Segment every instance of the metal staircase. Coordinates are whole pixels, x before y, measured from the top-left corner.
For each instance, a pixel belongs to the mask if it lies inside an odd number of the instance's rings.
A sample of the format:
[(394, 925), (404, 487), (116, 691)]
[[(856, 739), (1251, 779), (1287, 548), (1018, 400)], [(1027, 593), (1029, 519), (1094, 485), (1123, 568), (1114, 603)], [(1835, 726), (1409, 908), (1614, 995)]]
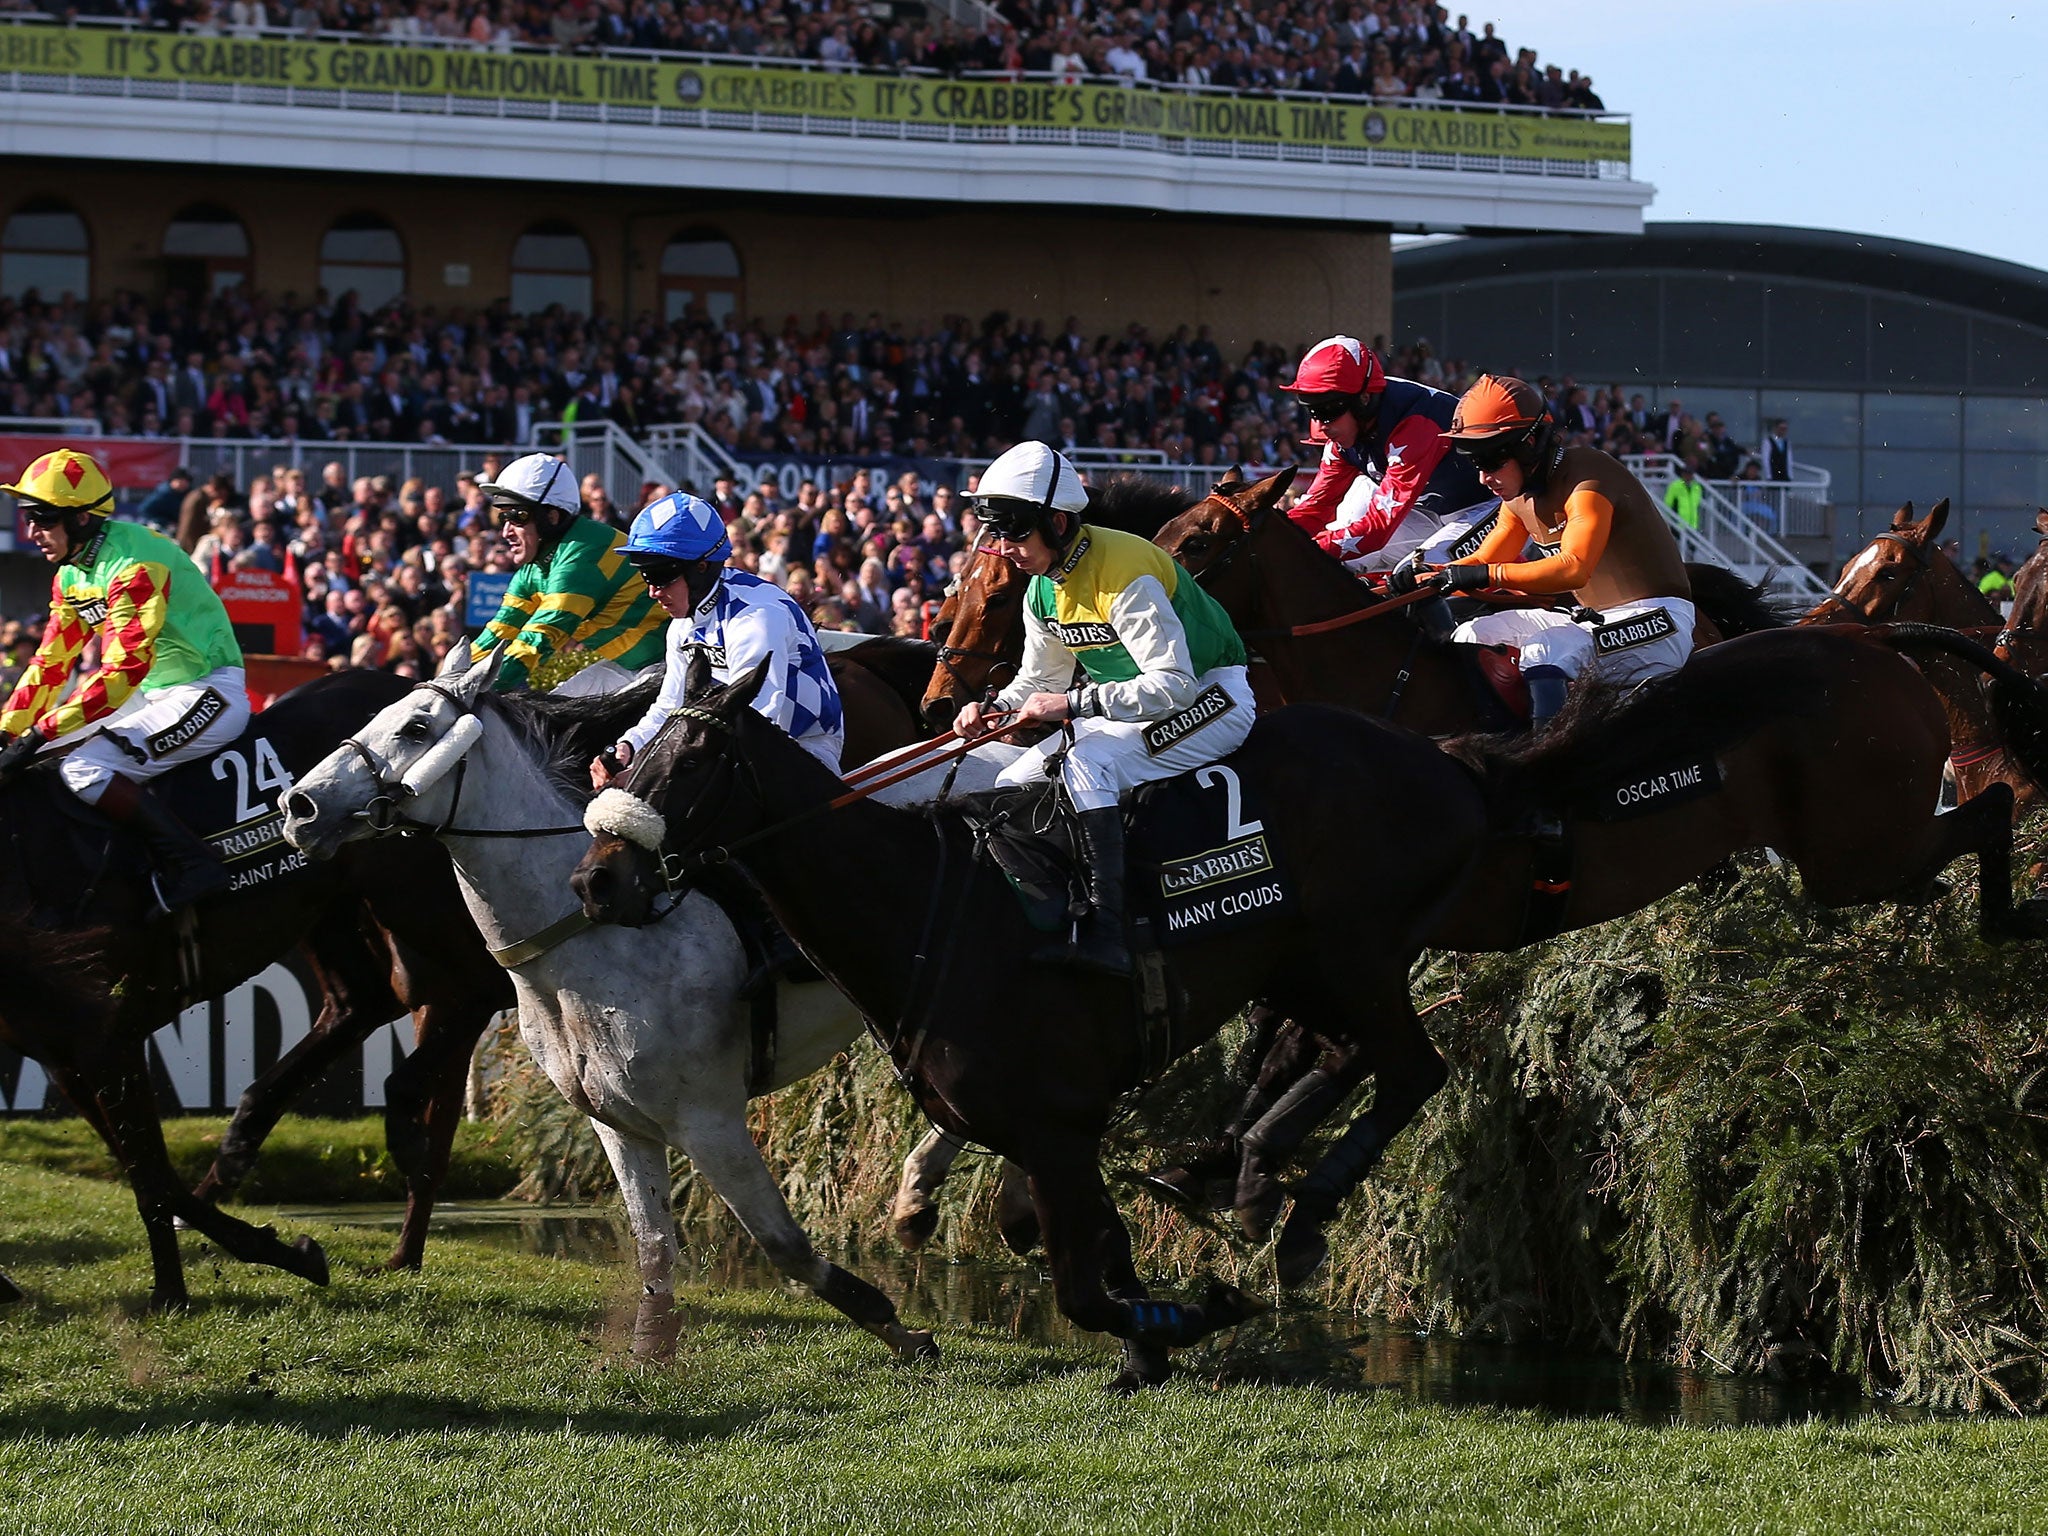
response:
[[(1766, 582), (1771, 589), (1813, 604), (1826, 596), (1829, 586), (1754, 517), (1746, 514), (1736, 500), (1742, 482), (1701, 480), (1700, 526), (1695, 530), (1666, 507), (1662, 509), (1687, 561), (1707, 561), (1732, 569), (1751, 582)], [(1668, 486), (1677, 476), (1680, 461), (1673, 455), (1631, 455), (1623, 461), (1660, 503)], [(1816, 483), (1794, 482), (1794, 492), (1807, 500), (1819, 495), (1818, 507), (1825, 509), (1826, 484), (1824, 475)], [(1782, 520), (1787, 496), (1766, 502)], [(1779, 486), (1750, 482), (1760, 492), (1779, 490)]]

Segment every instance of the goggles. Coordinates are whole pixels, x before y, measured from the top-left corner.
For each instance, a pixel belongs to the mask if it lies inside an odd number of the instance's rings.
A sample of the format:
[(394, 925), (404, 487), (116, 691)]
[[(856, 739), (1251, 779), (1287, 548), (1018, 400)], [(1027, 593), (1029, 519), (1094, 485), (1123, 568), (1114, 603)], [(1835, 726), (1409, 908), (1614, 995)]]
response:
[(1349, 395), (1324, 394), (1300, 396), (1300, 403), (1310, 418), (1326, 428), (1355, 407), (1355, 397)]
[(1481, 472), (1491, 472), (1500, 469), (1524, 447), (1528, 439), (1529, 428), (1496, 434), (1485, 438), (1456, 440), (1455, 447)]
[(495, 500), (491, 504), (504, 525), (524, 527), (534, 523), (542, 509), (531, 502), (504, 500)]
[(693, 563), (662, 556), (631, 557), (631, 562), (647, 586), (652, 590), (661, 590), (689, 573)]
[(24, 499), (18, 502), (18, 508), (23, 518), (33, 526), (47, 528), (61, 524), (75, 511), (84, 510), (57, 506)]
[(975, 510), (979, 522), (988, 533), (1009, 542), (1020, 542), (1040, 529), (1041, 510), (1037, 505), (1012, 498), (1000, 498), (977, 504)]

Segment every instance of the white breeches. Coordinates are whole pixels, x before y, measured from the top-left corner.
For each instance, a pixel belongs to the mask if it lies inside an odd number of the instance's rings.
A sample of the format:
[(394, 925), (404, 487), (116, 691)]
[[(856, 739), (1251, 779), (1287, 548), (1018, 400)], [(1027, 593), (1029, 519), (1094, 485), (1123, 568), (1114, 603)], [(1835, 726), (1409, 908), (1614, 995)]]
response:
[[(1241, 745), (1253, 725), (1256, 708), (1244, 666), (1218, 668), (1198, 679), (1196, 702), (1167, 720), (1141, 723), (1088, 718), (1073, 722), (1073, 745), (1061, 761), (1060, 772), (1076, 810), (1085, 811), (1114, 807), (1128, 790), (1218, 760)], [(1043, 781), (1049, 760), (1067, 744), (1066, 731), (1059, 731), (1023, 753), (999, 775), (998, 784), (1021, 787)]]
[(231, 743), (246, 727), (250, 713), (243, 668), (228, 666), (198, 680), (134, 695), (129, 705), (98, 727), (93, 735), (65, 757), (57, 769), (65, 785), (88, 804), (97, 804), (115, 775), (142, 783), (180, 764), (203, 757)]
[[(1481, 615), (1458, 626), (1452, 638), (1465, 642), (1519, 646), (1519, 665), (1524, 672), (1538, 666), (1551, 666), (1572, 678), (1593, 667), (1604, 681), (1628, 686), (1678, 669), (1691, 654), (1695, 611), (1690, 601), (1673, 598), (1651, 598), (1619, 605), (1605, 612), (1599, 624), (1581, 624), (1558, 612), (1536, 609), (1503, 610)], [(1669, 621), (1649, 616), (1661, 611)]]

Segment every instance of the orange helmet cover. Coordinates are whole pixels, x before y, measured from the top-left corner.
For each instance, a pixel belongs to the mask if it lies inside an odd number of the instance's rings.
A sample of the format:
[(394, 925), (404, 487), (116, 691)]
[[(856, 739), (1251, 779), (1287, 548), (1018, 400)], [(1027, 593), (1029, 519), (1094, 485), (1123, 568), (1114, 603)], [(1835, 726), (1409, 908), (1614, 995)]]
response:
[(1485, 374), (1465, 392), (1457, 405), (1450, 430), (1443, 435), (1451, 439), (1482, 439), (1532, 426), (1548, 418), (1549, 413), (1538, 390), (1522, 379)]

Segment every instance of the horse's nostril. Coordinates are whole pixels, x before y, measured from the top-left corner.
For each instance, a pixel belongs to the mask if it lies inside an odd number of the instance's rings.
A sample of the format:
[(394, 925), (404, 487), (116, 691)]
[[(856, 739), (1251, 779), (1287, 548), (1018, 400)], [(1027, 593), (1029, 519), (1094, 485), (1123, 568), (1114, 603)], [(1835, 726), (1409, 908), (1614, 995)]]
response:
[(609, 870), (599, 866), (579, 871), (574, 878), (574, 883), (586, 905), (601, 910), (609, 906), (611, 890), (611, 875)]
[(286, 796), (283, 807), (288, 817), (295, 821), (302, 822), (311, 820), (315, 817), (316, 809), (310, 798), (300, 791), (293, 791)]

